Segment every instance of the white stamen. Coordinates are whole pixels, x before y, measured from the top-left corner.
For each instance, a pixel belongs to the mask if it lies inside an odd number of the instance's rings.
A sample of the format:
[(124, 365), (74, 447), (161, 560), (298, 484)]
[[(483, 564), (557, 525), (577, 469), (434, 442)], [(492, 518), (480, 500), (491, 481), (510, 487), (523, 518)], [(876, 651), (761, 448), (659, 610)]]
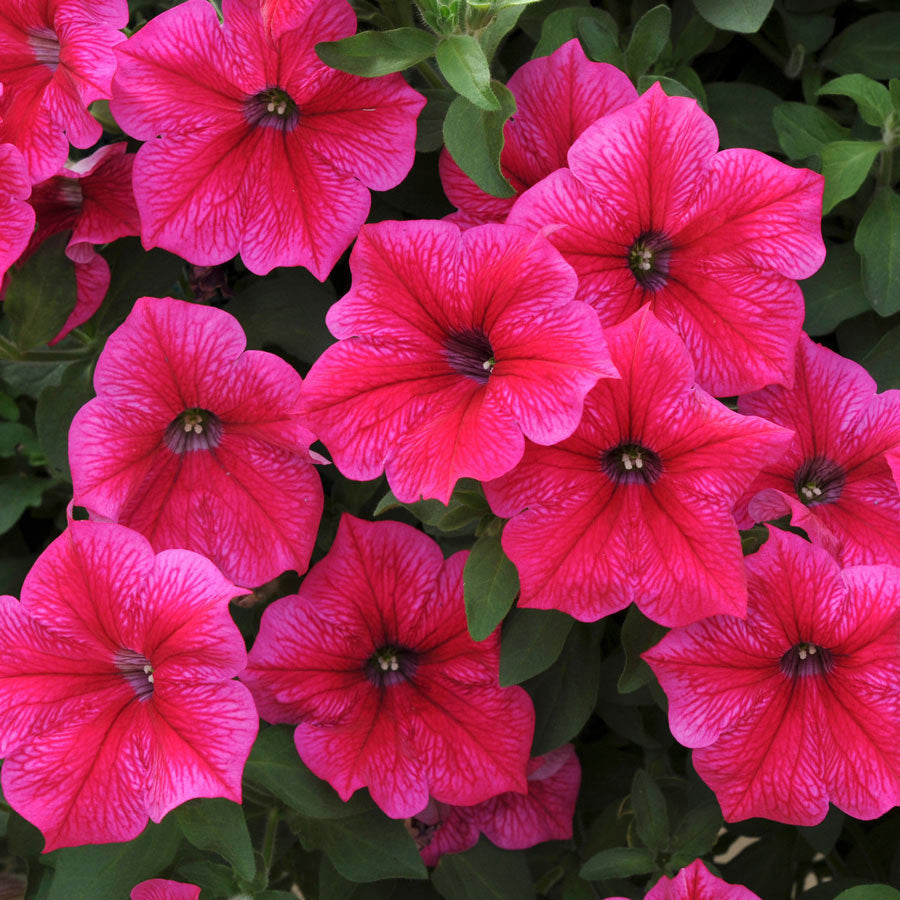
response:
[(153, 669), (151, 665), (145, 665), (143, 668), (143, 672), (148, 675), (152, 673)]
[(280, 102), (276, 108), (277, 115), (283, 116), (286, 111), (286, 105), (284, 102)]
[(643, 465), (643, 461), (641, 457), (639, 456), (634, 459), (634, 464), (635, 468), (640, 469), (642, 469)]
[(393, 671), (398, 671), (399, 667), (399, 665), (398, 661), (394, 658), (393, 657), (390, 663), (390, 670)]
[(274, 101), (270, 101), (267, 105), (267, 111), (270, 113), (274, 112), (276, 107)]
[(798, 651), (799, 658), (802, 660), (806, 660), (808, 655), (808, 651), (805, 647), (801, 647)]
[(814, 645), (808, 645), (808, 654), (811, 656), (816, 654), (817, 652), (817, 647)]
[(195, 423), (194, 425), (193, 423), (193, 432), (197, 434), (201, 434), (203, 430), (201, 425), (199, 423)]
[(644, 271), (649, 271), (652, 267), (650, 262), (646, 259), (639, 262), (638, 268)]
[(148, 674), (147, 678), (149, 683), (154, 683), (154, 678), (153, 674)]
[(631, 471), (634, 466), (634, 464), (631, 456), (627, 452), (622, 454), (622, 463), (626, 471)]

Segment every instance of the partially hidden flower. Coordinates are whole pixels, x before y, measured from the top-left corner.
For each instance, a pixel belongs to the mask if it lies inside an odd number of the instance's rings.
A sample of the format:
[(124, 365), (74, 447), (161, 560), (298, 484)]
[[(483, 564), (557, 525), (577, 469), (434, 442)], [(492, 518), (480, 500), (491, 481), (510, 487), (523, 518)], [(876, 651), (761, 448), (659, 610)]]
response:
[(510, 520), (502, 533), (503, 548), (517, 568), (521, 584), (519, 607), (559, 609), (583, 621), (593, 621), (635, 602), (647, 616), (666, 626), (681, 625), (721, 611), (742, 616), (747, 596), (739, 533), (731, 511), (735, 501), (764, 465), (779, 457), (790, 439), (790, 432), (762, 419), (743, 417), (731, 411), (694, 384), (693, 367), (683, 343), (646, 308), (605, 333), (622, 380), (601, 381), (586, 397), (582, 421), (571, 437), (550, 448), (528, 443), (522, 461), (510, 473), (485, 485), (486, 496), (494, 513)]
[(892, 390), (879, 394), (872, 378), (861, 366), (802, 336), (798, 347), (793, 388), (774, 386), (739, 397), (739, 410), (793, 429), (796, 434), (786, 455), (765, 468), (740, 501), (735, 512), (741, 527), (791, 514), (791, 524), (806, 531), (811, 540), (826, 547), (844, 565), (888, 563), (900, 565), (900, 493), (887, 456), (900, 452), (900, 391)]
[(581, 769), (573, 745), (567, 744), (542, 756), (531, 759), (528, 764), (528, 793), (506, 792), (474, 806), (451, 806), (431, 799), (426, 807), (409, 821), (408, 826), (420, 849), (421, 856), (427, 865), (434, 866), (444, 854), (461, 852), (474, 846), (482, 833), (496, 846), (508, 850), (525, 849), (545, 841), (570, 839), (572, 835), (572, 823), (581, 777)]
[(505, 124), (503, 132), (504, 142), (500, 160), (501, 170), (516, 192), (515, 197), (498, 198), (481, 191), (457, 165), (446, 149), (442, 151), (439, 164), (441, 180), (447, 197), (459, 210), (450, 218), (462, 226), (505, 220), (517, 196), (552, 172), (567, 165), (567, 152), (579, 135), (597, 119), (637, 99), (637, 93), (629, 78), (612, 65), (589, 61), (576, 38), (565, 43), (550, 55), (527, 62), (514, 73), (506, 86), (516, 99), (516, 112)]
[(153, 879), (142, 882), (133, 888), (130, 894), (130, 900), (198, 900), (201, 891), (200, 887), (192, 884), (163, 879)]
[(526, 770), (535, 722), (531, 700), (522, 688), (499, 686), (499, 630), (478, 644), (468, 635), (461, 578), (468, 553), (458, 552), (445, 561), (437, 542), (408, 525), (394, 522), (369, 523), (344, 514), (332, 550), (304, 577), (299, 594), (278, 600), (266, 609), (242, 679), (252, 692), (261, 716), (271, 723), (297, 723), (295, 742), (302, 761), (318, 776), (328, 781), (345, 801), (360, 787), (368, 787), (374, 801), (392, 818), (409, 818), (421, 812), (431, 798), (450, 805), (472, 805), (507, 791), (527, 792)]
[(643, 654), (668, 697), (670, 730), (682, 745), (694, 748), (693, 767), (715, 793), (727, 822), (758, 816), (797, 825), (817, 825), (826, 815), (830, 802), (854, 818), (873, 819), (900, 803), (900, 696), (896, 688), (900, 674), (900, 569), (889, 566), (857, 566), (840, 570), (831, 554), (791, 533), (770, 529), (768, 540), (757, 553), (747, 557), (749, 598), (746, 619), (718, 616), (670, 631), (657, 646)]
[(44, 833), (47, 851), (64, 846), (132, 840), (151, 819), (157, 823), (173, 808), (194, 797), (224, 797), (240, 803), (243, 767), (259, 726), (250, 693), (233, 679), (246, 660), (243, 641), (229, 614), (228, 601), (240, 591), (207, 560), (188, 551), (167, 551), (156, 556), (145, 538), (122, 526), (73, 521), (39, 558), (23, 583), (21, 603), (12, 597), (0, 597), (0, 748), (3, 796), (9, 804)]
[(639, 100), (600, 119), (581, 135), (568, 152), (569, 168), (556, 171), (518, 198), (507, 221), (547, 233), (579, 275), (578, 297), (595, 305), (605, 326), (621, 322), (645, 303), (684, 339), (697, 370), (697, 383), (718, 397), (792, 381), (794, 352), (804, 315), (803, 298), (795, 279), (808, 277), (821, 266), (825, 252), (820, 232), (822, 176), (808, 170), (792, 168), (754, 150), (732, 149), (719, 152), (715, 124), (692, 99), (666, 96), (656, 83)]
[(104, 146), (80, 161), (68, 164), (48, 180), (34, 186), (30, 201), (37, 215), (37, 228), (19, 262), (24, 262), (46, 239), (57, 233), (72, 232), (65, 254), (74, 263), (77, 286), (77, 301), (65, 324), (51, 344), (63, 338), (69, 331), (88, 320), (101, 305), (110, 283), (110, 270), (106, 260), (96, 252), (94, 245), (109, 243), (121, 237), (140, 234), (140, 224), (132, 190), (132, 166), (135, 155), (125, 153), (127, 144), (123, 142)]
[(490, 479), (509, 471), (521, 458), (526, 437), (541, 444), (552, 444), (570, 435), (581, 417), (583, 398), (599, 379), (615, 376), (596, 313), (586, 304), (574, 301), (576, 275), (547, 241), (523, 229), (491, 224), (463, 231), (449, 221), (382, 222), (364, 227), (350, 257), (353, 282), (350, 292), (329, 310), (326, 323), (339, 342), (329, 347), (311, 369), (304, 386), (304, 408), (314, 429), (331, 453), (338, 468), (351, 479), (369, 480), (386, 471), (389, 484), (401, 502), (418, 500), (421, 495), (447, 502), (459, 477)]
[(290, 569), (306, 571), (324, 504), (322, 486), (308, 448), (314, 438), (299, 414), (301, 377), (285, 360), (264, 351), (245, 351), (245, 335), (235, 317), (221, 310), (172, 299), (140, 298), (121, 327), (108, 339), (93, 376), (97, 396), (78, 411), (69, 432), (69, 451), (75, 504), (87, 508), (93, 515), (132, 527), (146, 536), (157, 550), (183, 547), (206, 555), (231, 579), (244, 586), (257, 586)]
[(3, 90), (0, 100), (0, 143), (11, 142), (23, 153), (32, 183), (51, 178), (63, 166), (68, 154), (69, 142), (81, 149), (91, 147), (101, 138), (102, 126), (86, 109), (91, 102), (111, 97), (111, 81), (116, 68), (114, 46), (126, 39), (120, 30), (127, 25), (129, 14), (126, 0), (20, 0), (0, 5), (0, 80)]
[(18, 258), (27, 246), (33, 231), (35, 220), (35, 213), (27, 201), (31, 191), (31, 185), (23, 158), (17, 149), (9, 143), (0, 143), (0, 283), (7, 270)]
[(413, 165), (417, 115), (426, 101), (397, 74), (366, 79), (329, 68), (314, 53), (316, 42), (342, 39), (354, 33), (357, 20), (347, 0), (283, 0), (276, 4), (252, 0), (225, 0), (223, 26), (207, 0), (190, 0), (157, 16), (120, 47), (111, 110), (125, 132), (146, 142), (138, 153), (133, 176), (145, 247), (161, 246), (200, 266), (220, 264), (238, 253), (250, 271), (264, 275), (274, 267), (304, 265), (323, 281), (368, 216), (370, 189), (384, 190), (398, 185)]
[[(645, 900), (761, 900), (757, 895), (745, 887), (728, 883), (709, 872), (705, 865), (698, 859), (683, 869), (673, 878), (663, 877), (657, 883), (645, 896)], [(609, 898), (609, 900), (625, 900), (625, 898)]]

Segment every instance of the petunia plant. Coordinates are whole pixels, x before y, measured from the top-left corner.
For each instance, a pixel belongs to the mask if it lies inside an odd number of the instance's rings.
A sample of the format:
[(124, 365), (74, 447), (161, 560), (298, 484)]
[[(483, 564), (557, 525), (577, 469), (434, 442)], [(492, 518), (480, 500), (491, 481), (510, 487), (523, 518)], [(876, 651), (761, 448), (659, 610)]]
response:
[(0, 900), (900, 900), (900, 11), (887, 0), (597, 0), (0, 0)]

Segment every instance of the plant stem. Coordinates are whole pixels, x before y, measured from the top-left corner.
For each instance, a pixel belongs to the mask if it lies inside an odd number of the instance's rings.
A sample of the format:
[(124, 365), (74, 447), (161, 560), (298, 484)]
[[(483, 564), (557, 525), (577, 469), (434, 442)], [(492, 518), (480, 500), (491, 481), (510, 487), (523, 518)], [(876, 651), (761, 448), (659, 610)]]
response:
[(268, 813), (263, 841), (262, 852), (266, 882), (268, 882), (274, 855), (276, 834), (280, 816), (280, 809), (277, 805), (271, 807)]
[(768, 40), (758, 33), (746, 34), (742, 36), (761, 53), (784, 72), (788, 61)]

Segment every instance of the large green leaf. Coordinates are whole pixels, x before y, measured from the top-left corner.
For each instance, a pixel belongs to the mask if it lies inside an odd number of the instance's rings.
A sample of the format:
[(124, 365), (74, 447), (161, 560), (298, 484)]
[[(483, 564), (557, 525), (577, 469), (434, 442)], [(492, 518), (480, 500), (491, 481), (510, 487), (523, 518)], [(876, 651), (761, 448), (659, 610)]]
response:
[(779, 105), (773, 109), (772, 120), (781, 148), (790, 159), (798, 160), (820, 155), (824, 146), (829, 143), (842, 140), (850, 136), (849, 130), (842, 127), (822, 110), (805, 104), (792, 102)]
[(720, 143), (723, 148), (754, 148), (768, 153), (779, 148), (778, 138), (773, 123), (773, 111), (781, 101), (777, 94), (761, 86), (746, 82), (715, 82), (705, 85), (709, 113), (716, 123), (719, 133)]
[(252, 880), (256, 872), (256, 863), (250, 836), (241, 806), (224, 798), (193, 799), (178, 807), (175, 812), (177, 822), (188, 841), (199, 849), (217, 853), (230, 863), (238, 875), (246, 881)]
[(900, 12), (880, 12), (865, 16), (839, 33), (825, 49), (820, 61), (828, 68), (841, 74), (861, 73), (878, 80), (886, 80), (898, 75), (898, 47), (900, 43)]
[(600, 880), (652, 873), (656, 869), (654, 856), (650, 851), (642, 848), (627, 848), (623, 847), (604, 850), (591, 857), (582, 867), (580, 871), (581, 877), (588, 880)]
[(516, 568), (503, 551), (500, 535), (484, 534), (476, 541), (467, 560), (464, 571), (464, 597), (469, 634), (476, 641), (485, 640), (495, 629), (509, 611), (519, 591), (519, 580)]
[(866, 295), (875, 310), (884, 317), (900, 310), (900, 196), (890, 188), (885, 187), (878, 190), (860, 222), (854, 240), (854, 247), (862, 259), (862, 280)]
[(772, 7), (774, 0), (694, 0), (694, 6), (705, 19), (717, 28), (744, 33), (753, 33), (759, 30)]
[(555, 610), (515, 609), (506, 619), (502, 633), (500, 667), (500, 684), (504, 686), (521, 683), (547, 669), (558, 657), (575, 622), (570, 616)]
[(42, 501), (43, 493), (50, 484), (50, 480), (21, 472), (16, 472), (11, 474), (0, 475), (0, 534), (4, 533), (14, 526), (27, 507), (37, 507)]
[(404, 70), (432, 56), (438, 43), (438, 37), (423, 29), (411, 27), (405, 27), (384, 31), (364, 31), (338, 41), (321, 42), (316, 45), (315, 50), (320, 59), (333, 68), (356, 75), (375, 77)]
[(454, 90), (463, 97), (479, 108), (490, 111), (499, 111), (501, 101), (492, 89), (489, 63), (482, 48), (477, 39), (471, 35), (449, 35), (441, 40), (436, 49), (436, 59), (441, 72)]
[(806, 312), (803, 329), (809, 334), (815, 336), (829, 334), (842, 322), (871, 308), (862, 286), (859, 256), (851, 243), (837, 244), (826, 242), (827, 253), (823, 266), (811, 277), (801, 282)]
[(835, 900), (900, 900), (900, 891), (886, 885), (881, 884), (877, 885), (874, 884), (870, 885), (862, 885), (851, 888), (838, 894)]
[(463, 853), (444, 856), (433, 873), (432, 880), (435, 888), (445, 900), (528, 900), (535, 896), (532, 878), (523, 853), (498, 850), (482, 837), (475, 847)]
[(667, 5), (660, 4), (647, 11), (635, 24), (625, 54), (626, 71), (633, 80), (647, 72), (660, 56), (668, 42), (671, 25), (671, 13)]
[[(532, 54), (532, 59), (550, 55), (566, 42), (578, 36), (588, 20), (594, 21), (617, 41), (618, 35), (618, 27), (613, 17), (606, 11), (591, 8), (587, 5), (573, 5), (569, 7), (552, 11), (543, 22), (539, 40)], [(609, 44), (604, 37), (604, 48), (608, 48)]]
[(823, 214), (828, 212), (840, 201), (854, 195), (868, 175), (873, 163), (883, 148), (882, 141), (839, 141), (825, 145), (821, 150), (822, 164), (822, 173), (825, 178), (825, 187), (823, 201)]
[(889, 91), (884, 85), (860, 74), (852, 74), (839, 77), (828, 82), (818, 90), (818, 94), (846, 96), (854, 100), (864, 121), (880, 128), (892, 112), (893, 108)]
[(665, 798), (660, 788), (645, 770), (640, 769), (636, 772), (632, 782), (631, 797), (631, 804), (635, 819), (635, 825), (638, 835), (646, 846), (656, 854), (668, 848), (670, 840), (668, 812)]

